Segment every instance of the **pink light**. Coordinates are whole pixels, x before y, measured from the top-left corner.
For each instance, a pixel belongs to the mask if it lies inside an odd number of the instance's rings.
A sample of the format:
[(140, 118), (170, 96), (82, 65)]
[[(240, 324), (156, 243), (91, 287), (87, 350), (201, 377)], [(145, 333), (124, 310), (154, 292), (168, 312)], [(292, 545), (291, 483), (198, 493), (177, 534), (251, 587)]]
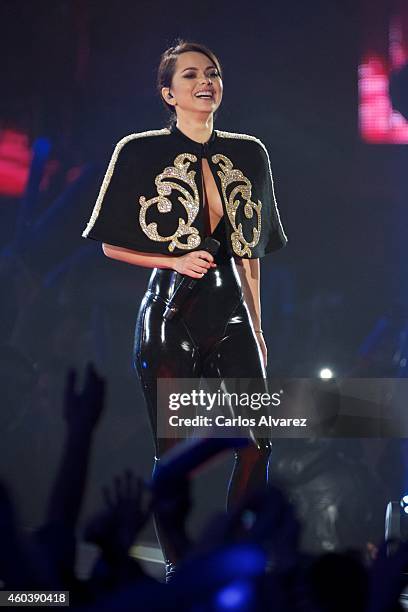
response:
[(408, 61), (408, 41), (403, 38), (402, 15), (393, 15), (388, 26), (388, 57), (383, 57), (372, 52), (364, 57), (358, 69), (359, 109), (359, 126), (362, 139), (369, 143), (390, 143), (403, 144), (408, 143), (408, 123), (401, 114), (393, 109), (388, 92), (390, 72), (399, 68)]
[(0, 195), (16, 197), (22, 196), (25, 190), (28, 178), (32, 155), (29, 145), (28, 135), (8, 129), (0, 131)]

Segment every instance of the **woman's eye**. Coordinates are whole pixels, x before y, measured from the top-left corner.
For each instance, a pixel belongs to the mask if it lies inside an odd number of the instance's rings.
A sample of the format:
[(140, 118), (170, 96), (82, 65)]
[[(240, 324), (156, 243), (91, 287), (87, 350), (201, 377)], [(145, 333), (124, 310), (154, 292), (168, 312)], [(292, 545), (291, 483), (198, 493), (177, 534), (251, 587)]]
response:
[[(183, 76), (186, 78), (194, 78), (196, 76), (195, 73), (188, 73)], [(214, 71), (208, 74), (213, 77), (218, 77), (219, 75), (218, 71)]]

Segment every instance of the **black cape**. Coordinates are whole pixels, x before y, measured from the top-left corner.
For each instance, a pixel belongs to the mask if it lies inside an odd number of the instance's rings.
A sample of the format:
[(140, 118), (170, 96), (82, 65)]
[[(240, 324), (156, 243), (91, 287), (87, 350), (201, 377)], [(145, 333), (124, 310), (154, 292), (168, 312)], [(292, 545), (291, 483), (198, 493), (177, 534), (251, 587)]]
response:
[(281, 223), (275, 197), (269, 157), (265, 145), (255, 136), (214, 130), (209, 140), (204, 145), (191, 139), (174, 125), (172, 127), (131, 134), (120, 140), (115, 148), (90, 219), (82, 236), (117, 246), (148, 253), (181, 255), (193, 250), (200, 249), (206, 236), (203, 207), (202, 158), (206, 157), (223, 203), (224, 236), (226, 252), (235, 257), (259, 258), (284, 246), (288, 242)]

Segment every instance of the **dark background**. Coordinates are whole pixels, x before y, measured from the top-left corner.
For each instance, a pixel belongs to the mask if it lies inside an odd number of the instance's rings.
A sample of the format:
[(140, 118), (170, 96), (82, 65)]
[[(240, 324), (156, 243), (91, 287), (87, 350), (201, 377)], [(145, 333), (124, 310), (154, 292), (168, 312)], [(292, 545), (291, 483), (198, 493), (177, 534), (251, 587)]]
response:
[[(392, 376), (400, 374), (395, 358), (406, 326), (407, 286), (405, 273), (406, 175), (406, 147), (366, 145), (359, 139), (357, 75), (365, 22), (358, 2), (311, 1), (231, 2), (63, 1), (1, 1), (0, 6), (0, 51), (2, 60), (0, 107), (0, 126), (27, 133), (31, 143), (43, 136), (51, 142), (51, 159), (59, 161), (58, 171), (34, 203), (15, 198), (1, 199), (3, 256), (0, 270), (2, 286), (2, 383), (5, 390), (1, 473), (13, 484), (24, 524), (35, 525), (42, 518), (44, 498), (60, 452), (62, 435), (61, 401), (65, 370), (72, 365), (80, 371), (90, 358), (109, 379), (107, 410), (96, 437), (85, 512), (96, 506), (100, 485), (127, 465), (148, 477), (152, 463), (153, 447), (138, 380), (130, 365), (135, 317), (151, 271), (114, 262), (103, 256), (100, 245), (80, 238), (97, 196), (101, 178), (116, 141), (128, 133), (164, 127), (167, 117), (154, 87), (160, 54), (179, 36), (204, 43), (218, 55), (224, 70), (224, 98), (214, 127), (261, 137), (270, 154), (278, 203), (289, 242), (285, 249), (261, 260), (263, 324), (269, 351), (269, 375), (313, 376), (325, 365), (339, 375)], [(198, 489), (210, 480), (215, 494), (198, 502), (197, 521), (214, 507), (221, 507), (230, 465), (226, 460), (200, 478)], [(364, 451), (373, 470), (381, 474), (379, 459), (385, 448), (372, 442)], [(71, 169), (81, 169), (79, 183), (66, 183)], [(378, 337), (369, 335), (377, 325)]]

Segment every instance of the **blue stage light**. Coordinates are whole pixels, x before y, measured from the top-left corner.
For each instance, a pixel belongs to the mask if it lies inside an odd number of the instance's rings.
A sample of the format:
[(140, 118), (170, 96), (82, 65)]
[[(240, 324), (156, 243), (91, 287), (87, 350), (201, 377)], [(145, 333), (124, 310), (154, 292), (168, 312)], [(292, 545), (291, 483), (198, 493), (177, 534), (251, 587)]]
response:
[(34, 153), (36, 156), (40, 156), (42, 158), (48, 158), (50, 151), (51, 147), (51, 143), (50, 142), (47, 138), (43, 137), (38, 137), (33, 144), (33, 149)]
[(248, 581), (240, 580), (229, 584), (217, 593), (215, 600), (216, 610), (220, 612), (225, 611), (244, 612), (250, 609), (253, 596), (253, 587)]

